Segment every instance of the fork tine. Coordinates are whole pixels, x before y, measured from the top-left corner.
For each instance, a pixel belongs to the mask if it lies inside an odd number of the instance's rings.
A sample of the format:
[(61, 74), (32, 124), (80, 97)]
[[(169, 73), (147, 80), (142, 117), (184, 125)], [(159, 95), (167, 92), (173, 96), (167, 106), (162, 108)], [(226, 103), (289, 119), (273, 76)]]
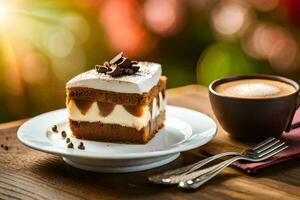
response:
[(262, 160), (269, 158), (278, 153), (284, 150), (289, 147), (288, 145), (284, 144), (282, 145), (277, 148), (273, 149), (273, 151), (271, 151), (263, 156), (261, 159), (264, 159)]
[(270, 153), (271, 152), (272, 152), (277, 149), (287, 144), (283, 143), (285, 142), (281, 142), (276, 144), (275, 145), (270, 147), (270, 148), (267, 149), (262, 152), (258, 153), (257, 157), (258, 155), (258, 157), (262, 157)]
[(281, 142), (280, 140), (276, 139), (274, 140), (269, 143), (268, 143), (265, 145), (255, 150), (256, 153), (260, 153), (268, 149)]
[(269, 137), (269, 138), (263, 141), (251, 148), (251, 150), (255, 150), (259, 148), (272, 141), (276, 139), (273, 137)]

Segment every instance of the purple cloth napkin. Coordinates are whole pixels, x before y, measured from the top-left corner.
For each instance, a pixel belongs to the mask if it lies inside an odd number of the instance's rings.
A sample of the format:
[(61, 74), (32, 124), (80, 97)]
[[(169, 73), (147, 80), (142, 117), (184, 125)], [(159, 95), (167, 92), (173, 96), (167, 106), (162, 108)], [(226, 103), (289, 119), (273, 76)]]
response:
[[(251, 174), (255, 173), (261, 169), (289, 160), (300, 157), (300, 128), (296, 128), (287, 133), (283, 133), (281, 137), (282, 140), (286, 142), (289, 146), (288, 148), (269, 159), (268, 160), (256, 163), (251, 163), (235, 162), (233, 165), (241, 169), (247, 173)], [(300, 121), (300, 110), (299, 108), (295, 115), (293, 120), (293, 124)]]

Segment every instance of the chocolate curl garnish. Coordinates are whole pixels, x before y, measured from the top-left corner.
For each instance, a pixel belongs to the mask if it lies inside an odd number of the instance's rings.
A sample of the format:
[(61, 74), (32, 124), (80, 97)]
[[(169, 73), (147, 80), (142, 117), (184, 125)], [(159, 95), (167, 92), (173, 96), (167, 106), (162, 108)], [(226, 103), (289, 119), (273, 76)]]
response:
[(118, 54), (112, 59), (108, 62), (107, 61), (102, 65), (97, 65), (95, 66), (95, 70), (99, 73), (104, 73), (109, 75), (113, 77), (119, 77), (123, 75), (130, 75), (134, 74), (138, 71), (140, 67), (137, 64), (139, 63), (136, 61), (132, 61), (129, 59), (123, 56), (123, 52), (122, 52)]
[(107, 73), (108, 74), (112, 76), (113, 77), (118, 77), (123, 75), (123, 69), (121, 68), (117, 65), (113, 65), (111, 69), (112, 69), (112, 71)]
[(112, 59), (111, 59), (109, 63), (112, 64), (117, 64), (121, 62), (123, 58), (123, 52), (122, 52), (118, 54)]
[(96, 67), (96, 71), (99, 73), (104, 73), (108, 72), (109, 68), (109, 67), (98, 65)]
[(120, 66), (122, 68), (130, 68), (132, 65), (132, 63), (130, 59), (124, 57), (123, 60), (117, 65)]

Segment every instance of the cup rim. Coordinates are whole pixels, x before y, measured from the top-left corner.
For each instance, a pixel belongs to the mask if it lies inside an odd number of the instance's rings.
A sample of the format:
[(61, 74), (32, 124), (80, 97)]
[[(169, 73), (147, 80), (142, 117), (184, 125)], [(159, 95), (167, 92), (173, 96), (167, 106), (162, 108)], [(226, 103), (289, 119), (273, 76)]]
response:
[[(210, 82), (209, 88), (208, 86), (210, 92), (215, 95), (218, 96), (225, 98), (235, 99), (244, 100), (255, 100), (255, 101), (259, 100), (278, 99), (287, 97), (292, 96), (296, 94), (299, 94), (300, 88), (299, 84), (293, 80), (290, 79), (285, 77), (275, 75), (263, 74), (247, 74), (243, 75), (238, 75), (222, 77), (222, 78), (215, 80), (211, 83)], [(215, 91), (215, 87), (221, 84), (232, 81), (246, 79), (257, 79), (255, 78), (261, 79), (265, 79), (278, 81), (286, 83), (293, 86), (295, 88), (295, 92), (292, 93), (287, 95), (274, 97), (262, 98), (250, 98), (236, 97), (224, 95)]]

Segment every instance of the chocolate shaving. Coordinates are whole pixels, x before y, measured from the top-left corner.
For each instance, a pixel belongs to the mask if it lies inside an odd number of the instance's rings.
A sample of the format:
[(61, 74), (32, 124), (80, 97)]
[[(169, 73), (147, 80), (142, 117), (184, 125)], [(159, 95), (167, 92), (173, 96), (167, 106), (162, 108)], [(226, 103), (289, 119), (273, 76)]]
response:
[(129, 68), (125, 68), (127, 69), (124, 69), (124, 71), (127, 75), (131, 75), (135, 73), (134, 72), (133, 69)]
[(112, 76), (113, 77), (118, 77), (123, 75), (123, 72), (122, 67), (121, 69), (118, 65), (114, 65), (112, 71), (107, 73), (108, 74)]
[(102, 65), (95, 65), (95, 69), (99, 74), (100, 72), (99, 71), (99, 67)]
[(120, 66), (122, 68), (129, 68), (133, 65), (132, 64), (131, 60), (127, 58), (123, 58), (123, 61), (117, 65)]
[(4, 147), (6, 151), (8, 150), (8, 146), (6, 146)]
[(131, 61), (129, 58), (123, 57), (123, 52), (121, 52), (108, 62), (107, 61), (102, 64), (104, 65), (97, 65), (95, 66), (95, 70), (99, 73), (103, 73), (109, 75), (113, 77), (119, 77), (123, 75), (130, 75), (134, 74), (138, 71), (140, 67), (137, 64), (139, 63), (136, 61)]
[(122, 52), (118, 54), (112, 59), (111, 59), (109, 63), (112, 64), (117, 64), (121, 62), (123, 58), (123, 52)]
[(85, 148), (84, 144), (82, 143), (84, 142), (80, 142), (80, 145), (79, 143), (78, 149), (84, 150)]
[(106, 61), (106, 63), (105, 61), (103, 65), (105, 65), (103, 66), (109, 68), (110, 67), (110, 63)]
[(71, 142), (66, 146), (69, 148), (74, 148), (74, 146), (72, 142)]
[(98, 66), (97, 71), (99, 73), (104, 73), (108, 72), (108, 70), (109, 68), (105, 66)]
[(4, 146), (5, 145), (1, 144), (1, 148), (4, 148)]
[(58, 132), (58, 129), (56, 125), (55, 124), (52, 128), (53, 133), (54, 132)]
[(112, 68), (110, 66), (108, 69), (108, 72), (111, 72), (112, 70)]
[(131, 69), (132, 69), (135, 74), (139, 69), (140, 67), (136, 65), (133, 65)]

